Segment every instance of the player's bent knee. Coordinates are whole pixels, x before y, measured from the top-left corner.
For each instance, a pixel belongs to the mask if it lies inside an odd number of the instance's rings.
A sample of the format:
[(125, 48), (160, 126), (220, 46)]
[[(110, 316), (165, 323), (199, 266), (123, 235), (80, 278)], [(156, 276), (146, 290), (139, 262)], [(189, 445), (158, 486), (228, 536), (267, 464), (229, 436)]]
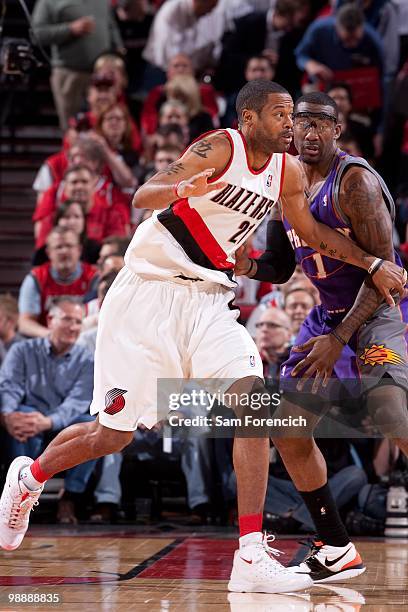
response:
[(313, 450), (314, 442), (312, 438), (283, 438), (278, 436), (276, 437), (272, 437), (272, 441), (275, 447), (281, 456), (290, 455), (294, 454), (297, 456), (308, 455)]
[(97, 454), (109, 454), (122, 451), (132, 440), (134, 433), (133, 431), (124, 431), (108, 428), (98, 423), (98, 426), (94, 432), (92, 443)]

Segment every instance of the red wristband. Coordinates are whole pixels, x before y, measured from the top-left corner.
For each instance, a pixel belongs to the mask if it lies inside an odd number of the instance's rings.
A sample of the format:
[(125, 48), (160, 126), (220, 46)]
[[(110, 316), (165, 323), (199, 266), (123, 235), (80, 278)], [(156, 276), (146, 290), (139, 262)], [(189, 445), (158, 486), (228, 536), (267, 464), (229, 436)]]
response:
[(183, 181), (179, 181), (174, 185), (173, 186), (173, 191), (176, 197), (176, 199), (180, 199), (180, 197), (178, 193), (178, 188), (180, 184)]

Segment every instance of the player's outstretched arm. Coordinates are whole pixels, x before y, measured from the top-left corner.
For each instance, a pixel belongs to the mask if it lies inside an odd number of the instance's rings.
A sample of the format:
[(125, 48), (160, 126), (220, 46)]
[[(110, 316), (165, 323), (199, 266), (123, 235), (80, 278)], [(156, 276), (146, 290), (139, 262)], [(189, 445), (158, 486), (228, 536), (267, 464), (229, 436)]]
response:
[(150, 209), (164, 209), (173, 202), (181, 198), (204, 195), (209, 192), (227, 186), (224, 182), (207, 183), (210, 178), (221, 174), (229, 162), (232, 152), (230, 141), (223, 131), (215, 131), (193, 143), (180, 158), (171, 164), (165, 169), (157, 173), (136, 191), (132, 203), (135, 208)]
[[(324, 255), (362, 268), (368, 271), (370, 267), (375, 261), (376, 257), (368, 253), (336, 231), (323, 224), (316, 221), (311, 213), (304, 194), (304, 182), (303, 173), (300, 163), (292, 156), (286, 154), (286, 165), (283, 189), (281, 198), (284, 214), (299, 236), (310, 246)], [(390, 293), (390, 289), (396, 289), (402, 296), (403, 292), (403, 271), (391, 261), (385, 261), (372, 277), (379, 291), (390, 305), (394, 305), (394, 301)]]

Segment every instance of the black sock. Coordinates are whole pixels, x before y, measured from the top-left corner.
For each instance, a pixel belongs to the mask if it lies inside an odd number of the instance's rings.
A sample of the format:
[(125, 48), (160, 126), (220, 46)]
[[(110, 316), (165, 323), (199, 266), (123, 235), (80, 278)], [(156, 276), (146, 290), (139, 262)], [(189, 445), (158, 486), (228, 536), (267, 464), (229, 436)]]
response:
[(349, 537), (343, 524), (328, 484), (328, 483), (313, 491), (305, 492), (299, 491), (310, 513), (316, 528), (319, 539), (325, 544), (341, 547), (346, 546), (350, 541)]

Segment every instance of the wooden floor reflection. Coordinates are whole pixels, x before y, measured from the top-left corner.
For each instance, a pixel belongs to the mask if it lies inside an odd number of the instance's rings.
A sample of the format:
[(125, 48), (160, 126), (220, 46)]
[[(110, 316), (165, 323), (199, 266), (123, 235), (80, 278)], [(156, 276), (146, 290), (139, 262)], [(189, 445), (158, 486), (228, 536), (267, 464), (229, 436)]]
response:
[[(146, 536), (136, 532), (98, 530), (91, 532), (78, 528), (72, 533), (50, 527), (48, 532), (45, 528), (31, 530), (31, 537), (27, 537), (20, 549), (12, 553), (1, 551), (0, 556), (0, 611), (33, 609), (75, 611), (79, 610), (120, 611), (132, 612), (146, 609), (157, 612), (225, 612), (309, 612), (334, 611), (353, 612), (373, 610), (377, 612), (408, 609), (408, 541), (361, 540), (357, 545), (368, 566), (367, 572), (355, 580), (317, 587), (305, 592), (290, 595), (228, 594), (226, 587), (236, 540), (219, 535)], [(285, 539), (278, 542), (288, 563), (300, 547), (296, 540)], [(59, 603), (43, 604), (33, 601), (35, 596), (44, 598), (44, 594), (58, 596)], [(22, 595), (31, 596), (31, 601), (22, 601)]]

